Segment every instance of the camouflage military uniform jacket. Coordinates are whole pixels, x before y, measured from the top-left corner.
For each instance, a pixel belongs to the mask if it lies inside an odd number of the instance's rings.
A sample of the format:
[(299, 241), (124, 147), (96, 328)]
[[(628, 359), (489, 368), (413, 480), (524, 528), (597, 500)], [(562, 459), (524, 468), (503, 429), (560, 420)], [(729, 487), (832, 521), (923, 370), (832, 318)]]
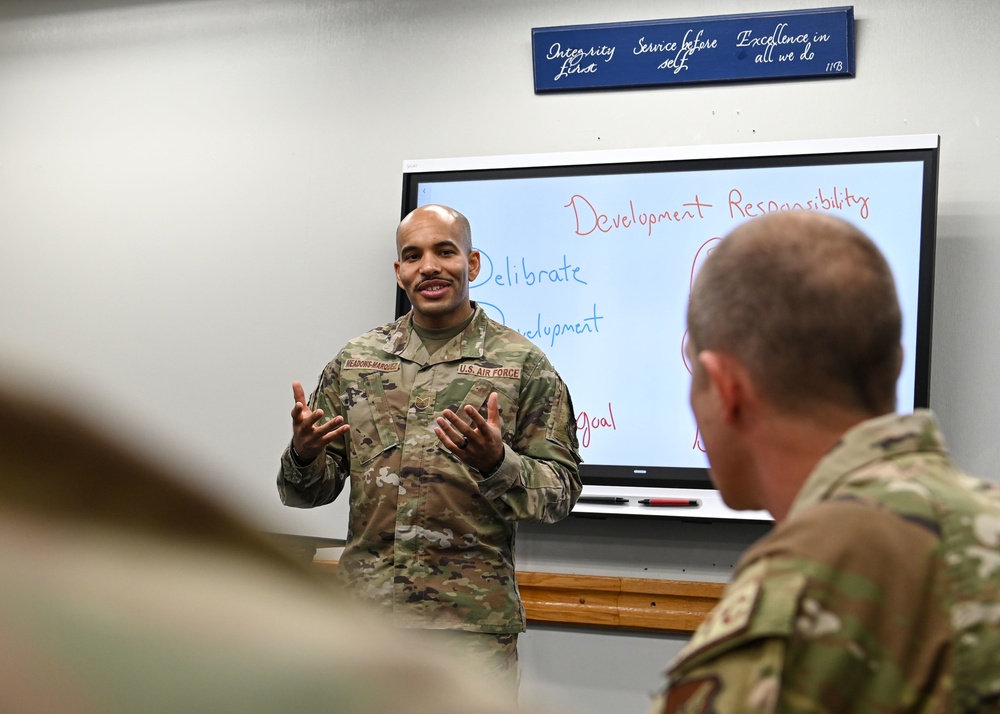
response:
[(668, 672), (668, 700), (653, 706), (659, 712), (1000, 712), (1000, 487), (962, 474), (952, 464), (932, 413), (920, 410), (915, 415), (882, 417), (857, 426), (821, 461), (802, 488), (787, 519), (746, 552), (723, 599), (678, 656)]
[[(408, 316), (353, 339), (324, 370), (309, 406), (322, 409), (327, 418), (342, 414), (351, 427), (348, 438), (328, 448), (325, 456), (300, 469), (286, 448), (278, 478), (279, 493), (286, 506), (313, 507), (332, 502), (350, 480), (350, 511), (347, 543), (337, 570), (350, 591), (389, 610), (396, 626), (501, 633), (524, 631), (524, 614), (514, 573), (515, 521), (553, 522), (568, 516), (581, 491), (575, 418), (568, 390), (541, 350), (517, 332), (493, 321), (479, 307), (465, 330), (429, 357)], [(434, 432), (436, 421), (446, 407), (458, 413), (466, 405), (475, 405), (485, 417), (488, 395), (497, 392), (505, 445), (503, 462), (494, 474), (480, 474), (443, 447)]]

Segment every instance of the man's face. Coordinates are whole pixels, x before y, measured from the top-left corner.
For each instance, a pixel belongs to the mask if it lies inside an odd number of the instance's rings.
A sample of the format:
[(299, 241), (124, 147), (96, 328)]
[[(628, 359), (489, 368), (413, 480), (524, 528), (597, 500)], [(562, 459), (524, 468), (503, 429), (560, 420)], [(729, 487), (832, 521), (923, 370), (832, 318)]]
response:
[(468, 247), (462, 231), (450, 216), (437, 211), (424, 211), (409, 218), (397, 237), (398, 259), (394, 264), (398, 284), (406, 293), (414, 309), (414, 320), (423, 327), (444, 328), (458, 324), (472, 313), (469, 292), (470, 281), (478, 275), (481, 255)]

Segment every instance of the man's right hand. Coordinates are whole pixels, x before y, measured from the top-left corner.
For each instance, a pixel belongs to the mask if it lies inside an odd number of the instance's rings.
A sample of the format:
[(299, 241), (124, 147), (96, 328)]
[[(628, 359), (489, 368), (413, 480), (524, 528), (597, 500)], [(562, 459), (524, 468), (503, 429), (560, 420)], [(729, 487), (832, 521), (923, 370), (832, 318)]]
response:
[(322, 410), (311, 410), (308, 405), (303, 387), (300, 382), (295, 381), (292, 385), (295, 404), (291, 413), (293, 428), (292, 446), (296, 455), (306, 464), (311, 463), (323, 452), (328, 445), (349, 431), (349, 425), (345, 424), (342, 416), (337, 416), (323, 424), (319, 423), (324, 415)]

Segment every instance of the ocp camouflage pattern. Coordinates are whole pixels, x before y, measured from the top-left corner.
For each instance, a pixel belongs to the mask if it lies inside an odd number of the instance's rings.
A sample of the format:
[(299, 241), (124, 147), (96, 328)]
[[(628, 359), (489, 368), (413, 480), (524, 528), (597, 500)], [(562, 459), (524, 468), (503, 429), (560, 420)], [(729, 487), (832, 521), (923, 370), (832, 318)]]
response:
[(668, 693), (653, 704), (655, 712), (1000, 712), (1000, 485), (968, 476), (954, 467), (932, 413), (921, 409), (913, 415), (881, 417), (856, 427), (821, 461), (800, 492), (787, 519), (746, 552), (724, 597), (668, 670)]
[[(396, 626), (501, 633), (524, 631), (524, 613), (514, 576), (515, 521), (553, 522), (568, 516), (581, 491), (576, 427), (570, 393), (542, 351), (522, 335), (490, 319), (478, 306), (469, 327), (430, 357), (412, 327), (409, 315), (352, 340), (323, 371), (309, 407), (324, 410), (324, 420), (342, 414), (351, 427), (348, 436), (327, 448), (326, 457), (300, 469), (286, 448), (277, 483), (283, 504), (308, 508), (332, 502), (350, 480), (350, 511), (347, 542), (337, 570), (348, 590), (360, 598), (387, 608)], [(466, 465), (442, 445), (434, 432), (436, 420), (446, 408), (460, 414), (464, 405), (474, 405), (485, 418), (487, 398), (497, 392), (506, 452), (500, 469), (487, 477)]]

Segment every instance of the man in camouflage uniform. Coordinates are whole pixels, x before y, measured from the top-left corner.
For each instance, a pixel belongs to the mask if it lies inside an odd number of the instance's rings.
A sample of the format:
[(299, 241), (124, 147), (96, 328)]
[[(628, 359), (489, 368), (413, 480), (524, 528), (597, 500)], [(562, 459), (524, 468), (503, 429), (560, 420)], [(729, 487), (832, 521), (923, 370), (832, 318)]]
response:
[(573, 408), (565, 385), (540, 349), (518, 333), (489, 319), (469, 298), (469, 286), (480, 270), (480, 254), (472, 248), (469, 221), (454, 209), (433, 205), (415, 209), (397, 228), (396, 279), (414, 307), (408, 315), (350, 341), (326, 368), (307, 404), (301, 384), (294, 382), (293, 439), (282, 457), (277, 486), (284, 504), (311, 508), (332, 502), (350, 480), (350, 512), (347, 542), (337, 570), (349, 591), (384, 608), (398, 627), (462, 632), (460, 647), (486, 651), (490, 667), (517, 678), (516, 638), (526, 623), (514, 573), (515, 521), (554, 522), (568, 515), (580, 494), (579, 459)]
[(932, 414), (922, 409), (911, 415), (895, 415), (895, 383), (902, 360), (900, 310), (890, 269), (876, 247), (854, 227), (831, 216), (808, 213), (775, 214), (741, 225), (710, 255), (693, 287), (688, 313), (692, 374), (691, 404), (706, 442), (713, 479), (728, 505), (737, 509), (766, 509), (775, 517), (775, 528), (745, 553), (723, 598), (668, 669), (668, 687), (653, 705), (654, 712), (1000, 712), (1000, 488), (961, 473), (952, 463)]

